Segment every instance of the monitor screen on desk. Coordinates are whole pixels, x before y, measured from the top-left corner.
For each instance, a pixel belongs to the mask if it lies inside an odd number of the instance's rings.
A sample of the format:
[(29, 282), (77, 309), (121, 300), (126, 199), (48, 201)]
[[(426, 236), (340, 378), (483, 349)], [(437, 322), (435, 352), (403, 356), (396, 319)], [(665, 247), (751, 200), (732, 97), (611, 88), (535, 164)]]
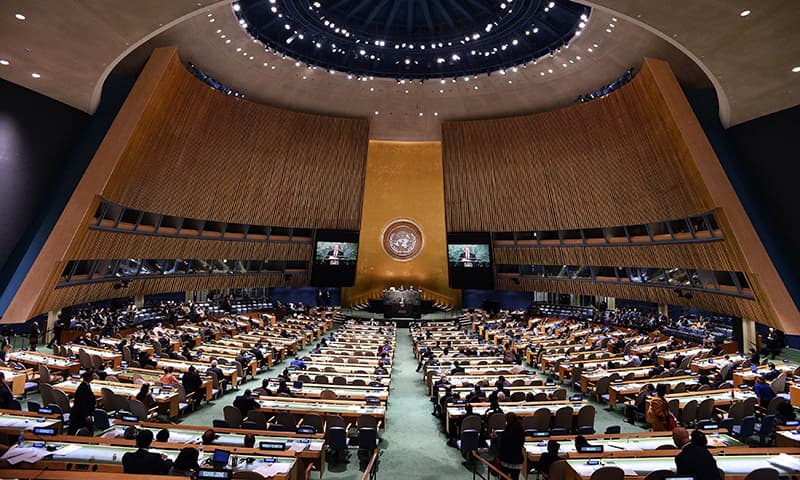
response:
[(227, 465), (230, 457), (230, 452), (226, 450), (216, 449), (214, 452), (211, 460), (213, 465)]

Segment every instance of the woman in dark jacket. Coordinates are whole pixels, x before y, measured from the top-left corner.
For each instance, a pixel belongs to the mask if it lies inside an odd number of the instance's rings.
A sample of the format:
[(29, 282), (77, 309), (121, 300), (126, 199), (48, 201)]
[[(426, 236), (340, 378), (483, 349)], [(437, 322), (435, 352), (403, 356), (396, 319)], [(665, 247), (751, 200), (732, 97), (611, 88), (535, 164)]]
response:
[(519, 417), (513, 412), (506, 413), (506, 426), (500, 439), (498, 455), (503, 472), (513, 479), (518, 480), (523, 464), (523, 448), (525, 439), (523, 427)]

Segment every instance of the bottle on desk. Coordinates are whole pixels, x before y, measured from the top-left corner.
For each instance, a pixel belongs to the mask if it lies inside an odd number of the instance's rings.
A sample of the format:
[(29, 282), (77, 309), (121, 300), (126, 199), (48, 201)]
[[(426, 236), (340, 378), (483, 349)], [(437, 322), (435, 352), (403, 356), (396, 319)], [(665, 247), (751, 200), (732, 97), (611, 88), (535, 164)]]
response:
[(21, 429), (19, 435), (18, 434), (18, 439), (17, 446), (21, 448), (24, 442), (24, 430)]

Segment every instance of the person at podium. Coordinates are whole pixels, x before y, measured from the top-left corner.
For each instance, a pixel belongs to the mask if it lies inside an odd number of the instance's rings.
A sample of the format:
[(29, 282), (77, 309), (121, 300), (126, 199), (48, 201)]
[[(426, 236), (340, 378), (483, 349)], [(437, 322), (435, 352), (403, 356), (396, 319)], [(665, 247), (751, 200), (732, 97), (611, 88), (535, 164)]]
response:
[(338, 265), (340, 260), (342, 259), (344, 255), (343, 251), (338, 243), (336, 243), (331, 250), (326, 253), (325, 259), (328, 260), (330, 265)]
[(470, 246), (465, 246), (463, 250), (459, 256), (459, 262), (463, 264), (463, 266), (468, 267), (472, 267), (472, 262), (476, 261), (477, 257), (471, 250)]

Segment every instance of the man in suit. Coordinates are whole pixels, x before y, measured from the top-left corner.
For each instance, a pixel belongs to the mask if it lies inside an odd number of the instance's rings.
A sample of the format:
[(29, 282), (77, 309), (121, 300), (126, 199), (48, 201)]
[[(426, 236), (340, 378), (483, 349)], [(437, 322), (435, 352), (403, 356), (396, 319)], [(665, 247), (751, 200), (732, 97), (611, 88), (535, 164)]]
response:
[(0, 370), (0, 408), (5, 409), (13, 409), (14, 405), (13, 404), (14, 398), (13, 394), (5, 382), (5, 377), (4, 373)]
[(90, 369), (85, 371), (82, 377), (82, 381), (77, 388), (75, 393), (73, 405), (71, 409), (70, 416), (68, 434), (75, 435), (78, 430), (85, 427), (93, 432), (93, 423), (92, 416), (96, 407), (95, 397), (92, 391), (90, 384), (93, 379), (94, 372)]
[(226, 387), (225, 376), (222, 370), (218, 366), (217, 360), (212, 360), (210, 366), (207, 371), (215, 373), (220, 382), (220, 386), (224, 394)]
[[(709, 451), (707, 445), (707, 440), (705, 434), (699, 430), (694, 430), (691, 435), (691, 440), (683, 445), (680, 452), (675, 458), (676, 469), (678, 475), (692, 476), (697, 479), (714, 479), (719, 477), (718, 468), (715, 459)], [(677, 443), (680, 439), (674, 439)]]
[(187, 372), (184, 373), (182, 380), (182, 384), (187, 395), (194, 393), (195, 409), (199, 406), (202, 399), (202, 381), (194, 366), (190, 366)]
[(465, 246), (463, 251), (459, 256), (459, 262), (472, 262), (476, 260), (476, 256), (472, 251), (471, 253), (471, 248), (469, 246)]
[(172, 461), (168, 459), (165, 454), (152, 453), (147, 450), (151, 445), (154, 436), (152, 430), (141, 429), (136, 438), (137, 451), (133, 452), (127, 452), (122, 456), (123, 472), (127, 474), (162, 475), (166, 475), (172, 466)]

